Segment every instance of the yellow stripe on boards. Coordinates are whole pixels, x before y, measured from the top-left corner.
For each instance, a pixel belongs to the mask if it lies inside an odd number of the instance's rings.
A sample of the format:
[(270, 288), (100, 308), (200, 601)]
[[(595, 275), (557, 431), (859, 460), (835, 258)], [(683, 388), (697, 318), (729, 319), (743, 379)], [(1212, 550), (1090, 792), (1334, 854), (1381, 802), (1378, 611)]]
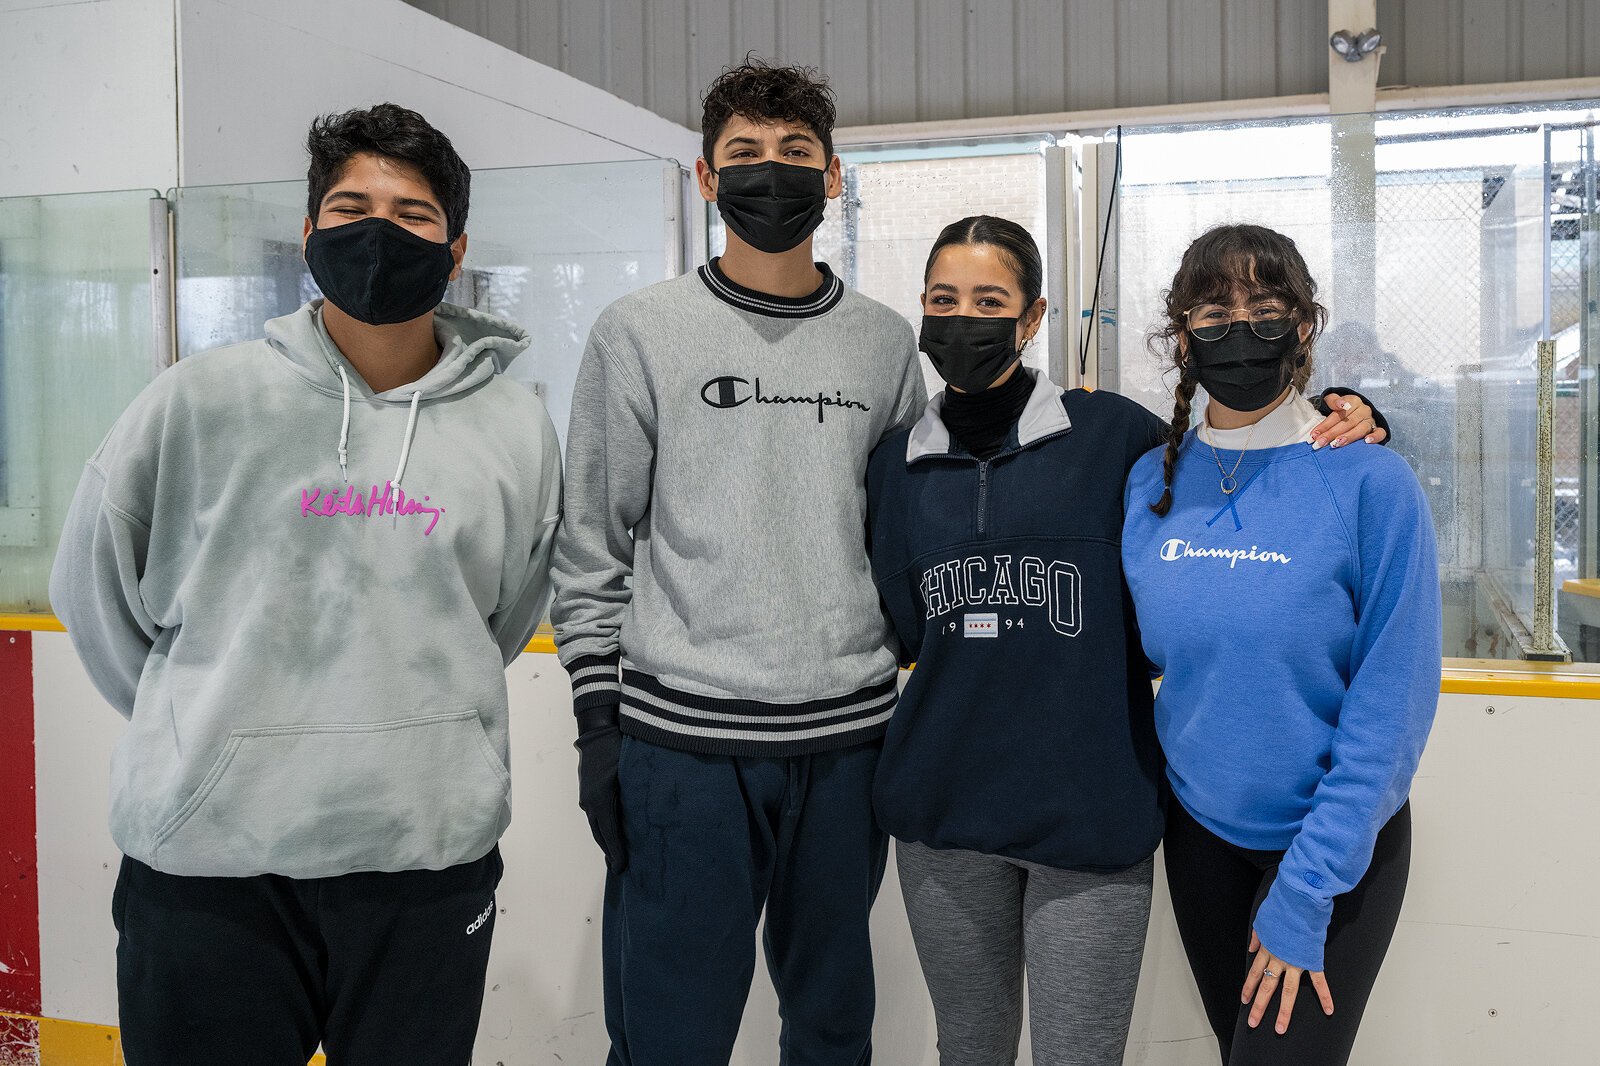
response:
[[(0, 632), (66, 632), (66, 627), (51, 613), (13, 613), (0, 615)], [(525, 652), (540, 654), (556, 654), (553, 636), (553, 630), (547, 625), (541, 625), (526, 647)]]
[[(1600, 699), (1600, 664), (1561, 664), (1503, 660), (1443, 659), (1442, 694), (1506, 695), (1530, 698)], [(47, 613), (0, 614), (0, 632), (44, 631), (65, 632), (65, 628), (55, 616)], [(556, 651), (552, 629), (542, 624), (525, 649), (529, 653), (554, 655)]]
[[(3, 1049), (7, 1052), (36, 1050), (38, 1066), (126, 1066), (122, 1050), (119, 1030), (112, 1026), (19, 1014), (0, 1011), (0, 1017), (36, 1023), (38, 1028), (37, 1049)], [(326, 1066), (325, 1056), (317, 1054), (308, 1066)], [(33, 1062), (31, 1058), (17, 1058), (17, 1062)]]

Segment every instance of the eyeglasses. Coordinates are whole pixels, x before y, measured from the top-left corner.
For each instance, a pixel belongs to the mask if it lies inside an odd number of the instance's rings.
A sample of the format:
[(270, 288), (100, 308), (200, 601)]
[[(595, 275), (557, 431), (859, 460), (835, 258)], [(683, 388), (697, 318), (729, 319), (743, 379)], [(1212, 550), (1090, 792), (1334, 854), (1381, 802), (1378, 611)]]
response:
[(1220, 304), (1202, 304), (1190, 309), (1186, 314), (1187, 329), (1199, 340), (1209, 342), (1219, 341), (1226, 335), (1238, 315), (1243, 314), (1252, 332), (1261, 339), (1270, 341), (1280, 339), (1294, 328), (1295, 321), (1292, 313), (1279, 306), (1269, 304), (1251, 308), (1247, 311), (1235, 311)]

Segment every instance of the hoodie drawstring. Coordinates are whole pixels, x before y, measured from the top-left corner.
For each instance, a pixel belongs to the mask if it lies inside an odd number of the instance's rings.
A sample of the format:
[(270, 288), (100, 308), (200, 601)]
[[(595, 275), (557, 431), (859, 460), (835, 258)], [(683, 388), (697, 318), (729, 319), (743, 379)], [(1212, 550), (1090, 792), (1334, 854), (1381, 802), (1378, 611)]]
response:
[(418, 415), (418, 409), (421, 395), (421, 391), (414, 391), (412, 395), (409, 417), (397, 468), (393, 481), (394, 489), (399, 490), (409, 457)]
[[(343, 385), (343, 411), (337, 455), (344, 483), (348, 483), (348, 443), (351, 412), (350, 385), (348, 376), (342, 365), (335, 364)], [(395, 490), (399, 489), (407, 465), (416, 427), (420, 400), (422, 394), (420, 390), (412, 392), (408, 421), (396, 472), (392, 480)]]
[(334, 364), (343, 382), (343, 414), (337, 456), (344, 482), (348, 484), (348, 439), (351, 409), (350, 402), (350, 386), (348, 377), (342, 365)]

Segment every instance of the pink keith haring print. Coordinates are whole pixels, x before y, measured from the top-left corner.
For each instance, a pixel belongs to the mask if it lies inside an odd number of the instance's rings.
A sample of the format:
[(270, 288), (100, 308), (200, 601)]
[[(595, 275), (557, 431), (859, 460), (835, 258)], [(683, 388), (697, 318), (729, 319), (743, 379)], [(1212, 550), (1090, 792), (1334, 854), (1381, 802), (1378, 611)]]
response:
[(394, 488), (390, 482), (385, 482), (381, 494), (377, 485), (372, 485), (369, 494), (365, 497), (351, 484), (341, 493), (330, 491), (325, 494), (319, 487), (301, 491), (300, 516), (310, 518), (343, 516), (356, 518), (380, 516), (401, 516), (428, 515), (429, 521), (423, 532), (424, 536), (429, 536), (446, 510), (443, 506), (429, 506), (430, 497), (425, 495), (419, 499), (408, 497), (403, 490)]

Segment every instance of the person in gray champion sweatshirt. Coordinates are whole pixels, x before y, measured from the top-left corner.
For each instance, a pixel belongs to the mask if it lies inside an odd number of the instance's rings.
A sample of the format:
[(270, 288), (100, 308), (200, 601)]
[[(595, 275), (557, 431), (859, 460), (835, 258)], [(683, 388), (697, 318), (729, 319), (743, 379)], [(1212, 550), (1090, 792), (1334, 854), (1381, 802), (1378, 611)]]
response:
[(874, 991), (867, 917), (883, 873), (888, 844), (871, 815), (871, 778), (896, 696), (896, 658), (866, 555), (865, 469), (875, 444), (918, 418), (927, 400), (913, 331), (899, 314), (850, 290), (812, 256), (812, 233), (840, 186), (840, 163), (830, 149), (834, 110), (828, 88), (805, 70), (748, 64), (721, 76), (705, 96), (704, 157), (697, 165), (702, 196), (717, 203), (728, 231), (726, 254), (697, 272), (632, 293), (605, 309), (594, 327), (578, 376), (568, 434), (567, 508), (555, 542), (553, 620), (561, 660), (571, 674), (580, 734), (580, 798), (609, 865), (604, 922), (606, 1012), (615, 1066), (728, 1062), (754, 969), (756, 928), (765, 910), (766, 949), (784, 1020), (782, 1062), (842, 1065), (868, 1061)]
[(476, 1037), (501, 864), (496, 843), (510, 818), (506, 668), (541, 619), (562, 483), (557, 437), (539, 398), (500, 373), (529, 343), (520, 327), (440, 300), (463, 255), (470, 174), (445, 137), (413, 112), (388, 104), (319, 120), (313, 127), (305, 256), (326, 297), (266, 324), (266, 337), (180, 360), (141, 392), (88, 463), (69, 515), (51, 581), (51, 600), (97, 688), (129, 722), (112, 759), (111, 831), (125, 856), (114, 901), (122, 1041), (129, 1063), (304, 1064), (322, 1042), (332, 1060), (363, 1066), (416, 1060), (467, 1063)]

